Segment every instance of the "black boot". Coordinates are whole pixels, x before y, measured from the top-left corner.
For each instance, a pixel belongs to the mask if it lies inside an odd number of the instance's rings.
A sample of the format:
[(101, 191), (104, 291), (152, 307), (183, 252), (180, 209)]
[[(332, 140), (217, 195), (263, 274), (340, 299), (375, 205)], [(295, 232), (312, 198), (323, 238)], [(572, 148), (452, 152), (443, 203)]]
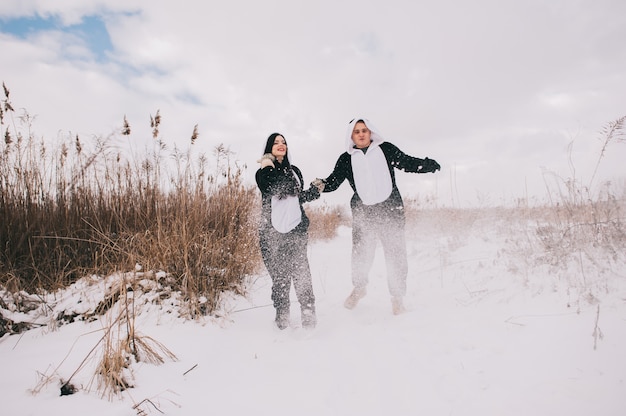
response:
[(289, 325), (290, 320), (290, 316), (289, 309), (285, 308), (277, 308), (276, 311), (276, 315), (275, 322), (277, 326), (280, 330), (282, 330), (286, 329)]

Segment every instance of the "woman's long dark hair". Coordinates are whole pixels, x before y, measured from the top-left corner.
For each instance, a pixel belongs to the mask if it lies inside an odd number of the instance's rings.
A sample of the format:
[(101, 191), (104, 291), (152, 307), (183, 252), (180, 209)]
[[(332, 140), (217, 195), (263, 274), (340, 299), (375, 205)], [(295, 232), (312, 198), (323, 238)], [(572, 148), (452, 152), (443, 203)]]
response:
[[(265, 146), (264, 153), (265, 154), (270, 153), (271, 155), (272, 151), (272, 148), (274, 144), (276, 137), (279, 136), (285, 138), (283, 134), (277, 133), (272, 133), (268, 138)], [(290, 166), (290, 163), (288, 157), (288, 148), (287, 146), (287, 151), (283, 159), (282, 164), (282, 165), (286, 166)], [(285, 140), (285, 144), (287, 145), (286, 138)]]

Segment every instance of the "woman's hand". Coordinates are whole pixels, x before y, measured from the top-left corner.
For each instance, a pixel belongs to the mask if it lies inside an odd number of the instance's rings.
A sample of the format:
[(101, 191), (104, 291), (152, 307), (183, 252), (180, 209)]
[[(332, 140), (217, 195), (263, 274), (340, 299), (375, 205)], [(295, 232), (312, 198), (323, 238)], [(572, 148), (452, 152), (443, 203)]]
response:
[(261, 164), (261, 169), (262, 169), (269, 166), (271, 166), (273, 169), (275, 166), (273, 162), (277, 159), (271, 153), (267, 153), (260, 157), (262, 158), (256, 161)]

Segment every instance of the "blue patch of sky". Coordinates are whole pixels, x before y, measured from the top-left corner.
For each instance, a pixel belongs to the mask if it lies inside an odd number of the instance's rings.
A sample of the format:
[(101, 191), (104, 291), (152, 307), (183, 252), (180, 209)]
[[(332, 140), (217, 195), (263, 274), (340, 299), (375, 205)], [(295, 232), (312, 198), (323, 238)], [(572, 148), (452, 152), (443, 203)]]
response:
[(31, 17), (23, 17), (0, 20), (0, 32), (7, 33), (20, 38), (25, 39), (34, 34), (52, 30), (58, 30), (76, 36), (82, 40), (95, 56), (98, 61), (102, 61), (106, 59), (106, 53), (113, 49), (110, 37), (103, 20), (101, 16), (93, 15), (84, 17), (79, 24), (64, 26), (58, 17), (43, 17), (39, 16)]
[[(106, 54), (114, 49), (102, 16), (96, 15), (84, 16), (79, 24), (64, 25), (59, 17), (55, 16), (41, 17), (42, 16), (16, 18), (8, 19), (0, 17), (0, 33), (5, 33), (22, 39), (26, 39), (40, 32), (53, 31), (60, 31), (78, 38), (82, 40), (92, 53), (95, 59), (100, 63), (109, 61), (111, 57)], [(156, 66), (143, 67), (139, 68), (127, 65), (121, 62), (117, 62), (118, 75), (120, 82), (125, 83), (131, 82), (137, 76), (166, 76), (168, 72)], [(191, 92), (185, 92), (175, 98), (196, 105), (201, 105), (202, 101), (198, 96)], [(129, 12), (123, 14), (131, 15), (137, 12)], [(115, 18), (114, 14), (108, 16)]]
[(190, 104), (199, 106), (203, 105), (203, 100), (197, 95), (192, 92), (188, 91), (187, 91), (177, 94), (176, 93), (176, 98), (181, 101), (186, 103), (190, 103)]

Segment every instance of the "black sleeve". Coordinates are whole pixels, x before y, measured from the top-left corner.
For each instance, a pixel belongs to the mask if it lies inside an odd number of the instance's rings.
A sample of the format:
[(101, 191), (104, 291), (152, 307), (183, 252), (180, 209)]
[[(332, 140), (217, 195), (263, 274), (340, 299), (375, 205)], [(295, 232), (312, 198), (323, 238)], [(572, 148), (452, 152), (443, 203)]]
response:
[(333, 172), (325, 179), (323, 179), (325, 186), (323, 192), (330, 192), (335, 191), (347, 178), (348, 180), (351, 175), (350, 155), (345, 151), (338, 159), (335, 165)]
[(258, 169), (255, 175), (256, 182), (259, 189), (262, 193), (269, 193), (272, 184), (276, 182), (276, 170), (270, 166), (268, 166), (261, 169)]
[(424, 159), (410, 156), (401, 151), (398, 147), (388, 142), (385, 142), (380, 145), (392, 167), (412, 173), (418, 172), (424, 163)]
[(318, 188), (312, 185), (309, 189), (305, 190), (300, 193), (300, 202), (303, 203), (309, 202), (317, 199), (320, 197), (320, 193)]
[(320, 197), (320, 193), (317, 187), (313, 186), (308, 189), (309, 190), (304, 190), (304, 183), (303, 176), (300, 169), (292, 164), (292, 168), (296, 174), (299, 180), (302, 190), (299, 195), (300, 203), (304, 203), (312, 201), (317, 199)]

